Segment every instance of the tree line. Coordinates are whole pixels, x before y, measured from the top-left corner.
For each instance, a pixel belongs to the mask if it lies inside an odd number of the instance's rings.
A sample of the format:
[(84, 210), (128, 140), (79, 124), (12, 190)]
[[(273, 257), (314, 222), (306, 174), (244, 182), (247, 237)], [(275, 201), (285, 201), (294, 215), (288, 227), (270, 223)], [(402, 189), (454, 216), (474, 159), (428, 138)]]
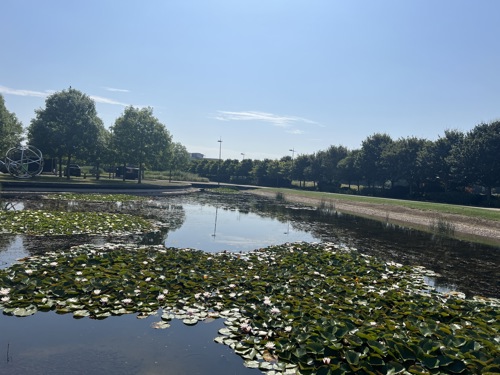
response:
[[(98, 117), (94, 101), (87, 95), (78, 90), (71, 88), (55, 93), (46, 98), (45, 107), (35, 110), (35, 116), (27, 129), (27, 142), (41, 150), (46, 160), (53, 159), (57, 160), (57, 170), (61, 178), (65, 167), (69, 170), (71, 163), (76, 161), (94, 166), (96, 178), (99, 178), (100, 165), (115, 166), (137, 166), (141, 172), (146, 168), (159, 171), (186, 168), (189, 161), (189, 154), (184, 146), (172, 141), (172, 137), (166, 127), (153, 114), (152, 108), (136, 108), (132, 106), (126, 107), (123, 113), (108, 130), (104, 126), (102, 120)], [(0, 155), (4, 155), (8, 149), (21, 143), (23, 129), (21, 124), (14, 115), (7, 110), (2, 96), (0, 96)], [(142, 173), (138, 173), (138, 182), (141, 183)], [(71, 178), (68, 172), (67, 179)]]
[[(191, 163), (190, 171), (217, 181), (274, 186), (291, 186), (293, 180), (305, 189), (307, 181), (313, 185), (309, 187), (323, 191), (357, 193), (402, 198), (425, 199), (465, 204), (479, 204), (483, 198), (491, 204), (492, 191), (496, 187), (500, 187), (500, 120), (489, 123), (483, 123), (466, 133), (456, 130), (445, 130), (444, 135), (433, 141), (415, 137), (408, 137), (394, 140), (386, 133), (376, 133), (366, 138), (359, 149), (350, 150), (343, 146), (331, 146), (327, 149), (311, 154), (298, 155), (295, 159), (287, 155), (279, 160), (226, 160), (222, 161), (210, 159), (200, 160)], [(474, 191), (483, 194), (469, 194)]]

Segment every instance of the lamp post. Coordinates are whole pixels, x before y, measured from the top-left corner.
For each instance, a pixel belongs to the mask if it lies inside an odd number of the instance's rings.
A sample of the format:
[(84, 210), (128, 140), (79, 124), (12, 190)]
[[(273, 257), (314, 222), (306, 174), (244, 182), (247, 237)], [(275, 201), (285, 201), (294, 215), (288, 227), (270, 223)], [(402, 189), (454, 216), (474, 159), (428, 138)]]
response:
[(221, 149), (222, 141), (220, 137), (218, 141), (219, 143), (219, 154), (218, 171), (218, 186), (220, 186), (220, 175), (221, 159)]
[(295, 149), (293, 148), (288, 151), (292, 152), (291, 165), (291, 170), (290, 175), (291, 179), (291, 183), (293, 186), (293, 175), (294, 161), (294, 157)]

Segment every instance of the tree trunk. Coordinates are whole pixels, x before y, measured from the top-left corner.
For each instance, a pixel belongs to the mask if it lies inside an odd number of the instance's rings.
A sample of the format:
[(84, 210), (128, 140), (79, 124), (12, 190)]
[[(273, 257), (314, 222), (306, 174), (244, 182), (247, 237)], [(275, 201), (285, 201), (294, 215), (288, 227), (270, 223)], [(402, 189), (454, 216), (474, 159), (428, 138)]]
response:
[(59, 171), (59, 177), (62, 178), (62, 157), (60, 156), (58, 157)]
[(66, 170), (66, 176), (67, 180), (70, 180), (70, 166), (71, 158), (71, 154), (69, 155), (68, 156)]

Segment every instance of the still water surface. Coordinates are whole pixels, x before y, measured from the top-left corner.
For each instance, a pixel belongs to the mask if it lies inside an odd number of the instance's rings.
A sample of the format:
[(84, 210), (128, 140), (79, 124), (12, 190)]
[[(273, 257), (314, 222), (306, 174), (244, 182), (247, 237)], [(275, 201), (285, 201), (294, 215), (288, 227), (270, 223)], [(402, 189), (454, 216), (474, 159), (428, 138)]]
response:
[[(171, 230), (148, 242), (163, 242), (166, 246), (195, 248), (210, 252), (225, 251), (246, 251), (275, 244), (300, 241), (331, 241), (345, 243), (369, 254), (408, 264), (423, 265), (440, 273), (442, 277), (430, 281), (443, 290), (457, 289), (471, 295), (478, 294), (500, 298), (500, 247), (486, 246), (436, 237), (426, 233), (403, 229), (377, 222), (331, 212), (319, 212), (306, 207), (292, 206), (252, 196), (221, 196), (201, 194), (199, 195), (167, 198), (159, 204), (151, 203), (146, 211), (138, 210), (145, 215), (171, 221)], [(213, 342), (223, 324), (221, 319), (208, 324), (200, 323), (192, 328), (174, 320), (167, 330), (155, 330), (149, 326), (159, 317), (140, 319), (130, 315), (108, 318), (104, 320), (78, 319), (50, 312), (23, 318), (0, 315), (0, 374), (192, 374), (258, 374), (260, 371), (247, 369), (242, 365), (243, 361), (228, 348)], [(107, 238), (87, 237), (56, 239), (0, 235), (0, 267), (6, 267), (25, 256), (84, 242), (103, 243)], [(51, 208), (54, 204), (59, 209), (98, 209), (93, 207), (62, 202), (30, 202), (18, 202), (17, 208)], [(114, 210), (137, 211), (136, 206), (114, 205)]]

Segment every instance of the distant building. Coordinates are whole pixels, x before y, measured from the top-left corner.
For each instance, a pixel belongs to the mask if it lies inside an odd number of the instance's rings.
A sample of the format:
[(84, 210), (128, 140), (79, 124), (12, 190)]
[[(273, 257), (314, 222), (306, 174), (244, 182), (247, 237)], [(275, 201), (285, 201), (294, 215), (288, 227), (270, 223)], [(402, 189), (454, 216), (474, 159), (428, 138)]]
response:
[(204, 154), (198, 153), (190, 153), (190, 156), (193, 161), (193, 159), (197, 160), (202, 159), (204, 158)]

